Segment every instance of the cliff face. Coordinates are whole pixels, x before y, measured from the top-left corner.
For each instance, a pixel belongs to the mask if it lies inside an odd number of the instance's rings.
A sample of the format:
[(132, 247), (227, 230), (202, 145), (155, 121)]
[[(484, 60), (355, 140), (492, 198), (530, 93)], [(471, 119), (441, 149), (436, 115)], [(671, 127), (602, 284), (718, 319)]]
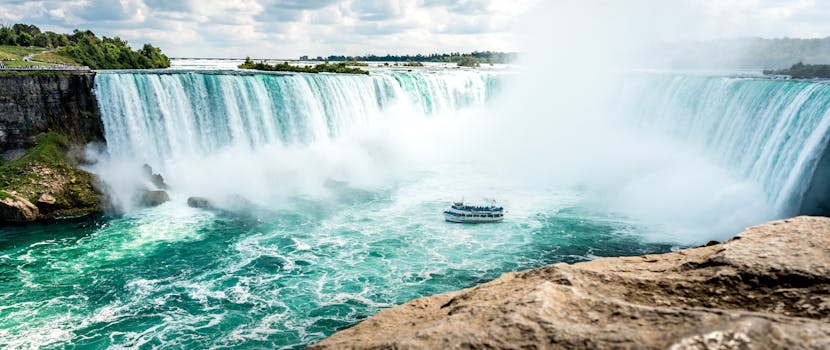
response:
[(830, 349), (830, 218), (800, 217), (751, 228), (722, 244), (660, 255), (603, 259), (571, 265), (559, 264), (505, 275), (491, 282), (461, 291), (417, 299), (384, 311), (352, 328), (339, 332), (310, 349), (498, 349), (502, 348), (551, 349), (637, 348), (646, 349)]
[(0, 162), (0, 225), (9, 222), (28, 222), (37, 220), (79, 216), (101, 212), (104, 199), (96, 189), (97, 181), (93, 175), (77, 167), (83, 156), (83, 146), (90, 142), (104, 142), (103, 125), (93, 90), (95, 72), (32, 71), (28, 72), (0, 72), (0, 152), (3, 158)]
[(81, 144), (104, 140), (103, 126), (99, 113), (97, 102), (93, 92), (95, 72), (54, 72), (41, 72), (9, 73), (0, 74), (0, 150), (29, 147), (34, 143), (32, 136), (50, 130), (55, 131), (67, 137), (70, 142)]

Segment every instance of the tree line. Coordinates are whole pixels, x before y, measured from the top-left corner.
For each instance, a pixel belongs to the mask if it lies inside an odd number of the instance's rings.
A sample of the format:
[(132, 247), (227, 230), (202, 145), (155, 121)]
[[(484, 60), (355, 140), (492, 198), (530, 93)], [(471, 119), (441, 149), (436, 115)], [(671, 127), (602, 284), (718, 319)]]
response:
[(258, 62), (254, 62), (250, 57), (246, 57), (245, 61), (241, 64), (237, 68), (265, 71), (295, 72), (314, 73), (322, 73), (320, 72), (333, 73), (362, 74), (369, 74), (369, 72), (355, 67), (348, 66), (346, 62), (331, 63), (326, 62), (312, 66), (299, 66), (291, 65), (286, 62), (284, 62), (273, 65), (268, 64), (262, 61)]
[(318, 61), (357, 61), (380, 62), (432, 62), (465, 63), (465, 65), (476, 64), (499, 64), (510, 63), (516, 60), (518, 54), (513, 52), (477, 51), (469, 53), (464, 53), (456, 52), (440, 54), (436, 53), (425, 55), (420, 54), (414, 55), (392, 55), (378, 56), (373, 54), (361, 56), (331, 55), (327, 57), (319, 57), (307, 60)]
[(145, 43), (140, 50), (132, 50), (127, 41), (118, 38), (98, 37), (90, 30), (74, 30), (72, 34), (59, 34), (51, 31), (43, 32), (36, 25), (20, 24), (15, 24), (11, 26), (0, 26), (0, 45), (17, 46), (27, 47), (32, 46), (55, 49), (57, 54), (70, 58), (76, 62), (94, 69), (139, 69), (166, 68), (170, 66), (170, 60), (160, 49)]

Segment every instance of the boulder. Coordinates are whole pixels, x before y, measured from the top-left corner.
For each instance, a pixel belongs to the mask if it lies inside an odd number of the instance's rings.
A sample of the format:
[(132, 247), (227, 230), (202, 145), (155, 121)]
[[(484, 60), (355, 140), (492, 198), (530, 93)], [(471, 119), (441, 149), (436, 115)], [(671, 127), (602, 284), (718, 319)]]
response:
[(143, 164), (142, 169), (143, 174), (152, 184), (158, 188), (156, 189), (166, 190), (170, 188), (164, 181), (164, 177), (160, 174), (154, 173), (152, 167), (147, 164)]
[(206, 198), (202, 197), (188, 197), (187, 202), (188, 206), (195, 208), (208, 209), (213, 209), (214, 207), (210, 201)]
[(13, 191), (11, 192), (0, 192), (0, 222), (30, 222), (36, 220), (39, 215), (39, 209), (28, 200)]
[(51, 195), (47, 193), (43, 193), (39, 198), (37, 202), (38, 205), (53, 205), (56, 203), (56, 199)]
[(793, 219), (773, 222), (751, 228), (724, 243), (659, 255), (607, 258), (572, 265), (558, 264), (504, 275), (490, 282), (464, 290), (417, 299), (383, 311), (353, 327), (339, 332), (309, 349), (594, 349), (830, 349), (830, 218), (799, 217)]
[(140, 201), (140, 205), (151, 207), (160, 205), (170, 200), (169, 196), (167, 192), (162, 190), (146, 190), (141, 194)]
[(169, 189), (169, 186), (165, 183), (163, 178), (162, 175), (158, 174), (155, 174), (151, 175), (150, 180), (158, 189), (160, 189), (164, 190)]

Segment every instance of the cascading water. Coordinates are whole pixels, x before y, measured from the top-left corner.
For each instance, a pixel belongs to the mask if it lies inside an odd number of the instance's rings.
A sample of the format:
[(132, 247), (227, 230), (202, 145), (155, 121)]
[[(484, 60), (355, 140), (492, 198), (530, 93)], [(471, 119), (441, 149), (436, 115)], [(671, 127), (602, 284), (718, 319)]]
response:
[[(120, 217), (44, 226), (12, 227), (0, 237), (0, 276), (0, 347), (13, 349), (47, 347), (88, 348), (154, 347), (195, 348), (302, 348), (388, 307), (417, 297), (469, 287), (507, 272), (558, 262), (577, 262), (601, 257), (666, 252), (677, 244), (699, 244), (703, 236), (679, 237), (672, 226), (664, 243), (649, 235), (661, 230), (642, 220), (604, 209), (583, 192), (591, 188), (563, 188), (555, 183), (523, 181), (534, 168), (516, 166), (511, 160), (523, 158), (534, 164), (556, 162), (549, 152), (579, 160), (554, 169), (563, 172), (620, 157), (582, 159), (598, 142), (618, 134), (616, 129), (593, 136), (597, 123), (584, 130), (576, 123), (562, 123), (546, 110), (522, 114), (487, 115), (485, 108), (502, 80), (501, 74), (482, 70), (424, 69), (408, 72), (379, 69), (369, 76), (248, 74), (237, 71), (164, 73), (98, 72), (95, 88), (104, 121), (110, 159), (139, 167), (143, 161), (162, 171), (171, 188), (171, 201), (154, 208), (128, 210)], [(819, 83), (707, 77), (632, 75), (620, 88), (623, 105), (608, 116), (641, 131), (673, 135), (740, 177), (762, 185), (770, 202), (782, 207), (802, 190), (827, 140), (828, 85)], [(496, 194), (510, 210), (504, 224), (484, 226), (451, 225), (442, 221), (440, 211), (463, 194)], [(410, 169), (393, 181), (372, 183), (371, 178), (393, 165), (413, 161), (393, 148), (411, 141), (418, 150), (437, 143), (438, 154), (456, 152), (460, 154)], [(258, 205), (242, 211), (205, 210), (187, 207), (186, 196), (219, 193), (241, 194)], [(290, 192), (269, 203), (276, 190), (308, 183), (326, 186), (325, 196)], [(119, 166), (95, 168), (115, 191), (121, 187)], [(659, 180), (658, 175), (633, 191), (635, 198)], [(476, 163), (483, 159), (493, 163), (501, 176)], [(377, 125), (381, 128), (362, 133), (353, 131)], [(650, 156), (649, 147), (633, 148)], [(519, 137), (498, 139), (511, 131)], [(492, 135), (476, 136), (490, 127)], [(614, 178), (630, 175), (611, 171)], [(436, 138), (443, 129), (455, 130)], [(618, 142), (610, 146), (630, 150)], [(522, 144), (531, 137), (539, 143)]]
[(710, 158), (730, 169), (739, 176), (758, 183), (765, 193), (777, 216), (789, 216), (797, 213), (830, 136), (830, 84), (822, 82), (788, 81), (752, 78), (713, 77), (686, 75), (641, 74), (626, 76), (628, 89), (620, 96), (627, 114), (641, 127), (656, 129), (693, 144)]
[(99, 96), (109, 152), (115, 157), (132, 157), (152, 164), (171, 157), (204, 155), (231, 146), (256, 147), (267, 144), (302, 144), (339, 135), (342, 130), (362, 125), (382, 117), (382, 111), (395, 103), (404, 103), (409, 111), (425, 116), (455, 111), (468, 107), (481, 106), (495, 91), (499, 75), (466, 71), (446, 72), (386, 72), (364, 75), (263, 74), (215, 74), (200, 72), (170, 74), (100, 73), (96, 80), (96, 91)]

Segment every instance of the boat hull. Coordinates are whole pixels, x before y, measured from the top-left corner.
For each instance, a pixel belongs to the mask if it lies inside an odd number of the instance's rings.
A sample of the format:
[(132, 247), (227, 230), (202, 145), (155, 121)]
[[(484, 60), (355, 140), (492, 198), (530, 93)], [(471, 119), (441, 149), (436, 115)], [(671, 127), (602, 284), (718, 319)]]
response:
[(464, 217), (448, 213), (444, 213), (445, 220), (448, 222), (457, 223), (482, 224), (483, 223), (496, 223), (504, 221), (504, 216), (494, 217)]

